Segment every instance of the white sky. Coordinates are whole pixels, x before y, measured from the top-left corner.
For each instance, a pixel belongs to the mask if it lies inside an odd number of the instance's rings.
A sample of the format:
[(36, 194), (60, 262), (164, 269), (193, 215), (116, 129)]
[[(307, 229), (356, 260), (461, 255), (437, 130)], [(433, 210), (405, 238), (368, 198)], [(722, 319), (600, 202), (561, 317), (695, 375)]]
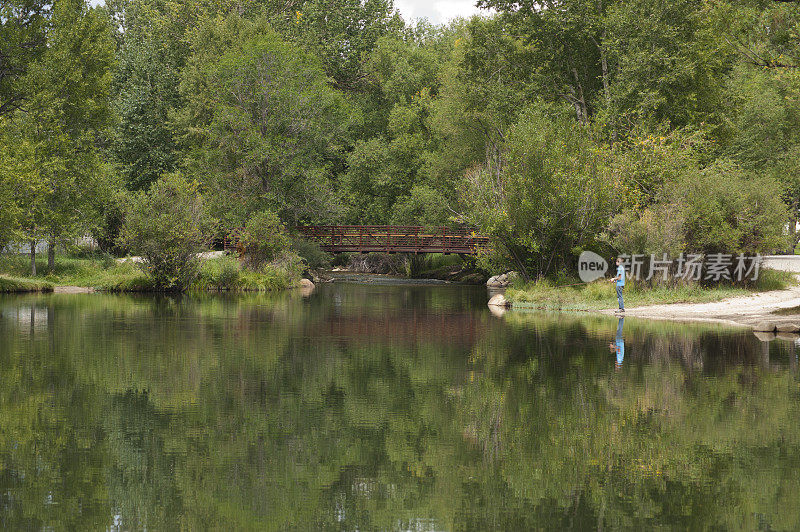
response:
[[(467, 18), (482, 11), (475, 7), (475, 0), (394, 0), (395, 6), (400, 12), (407, 22), (424, 17), (434, 24), (446, 23), (448, 20), (459, 17)], [(90, 0), (91, 5), (98, 5), (103, 4), (106, 0)]]
[(449, 20), (459, 17), (467, 18), (482, 11), (475, 6), (475, 0), (394, 0), (395, 5), (407, 22), (416, 19), (426, 17), (431, 22), (435, 24), (445, 23)]

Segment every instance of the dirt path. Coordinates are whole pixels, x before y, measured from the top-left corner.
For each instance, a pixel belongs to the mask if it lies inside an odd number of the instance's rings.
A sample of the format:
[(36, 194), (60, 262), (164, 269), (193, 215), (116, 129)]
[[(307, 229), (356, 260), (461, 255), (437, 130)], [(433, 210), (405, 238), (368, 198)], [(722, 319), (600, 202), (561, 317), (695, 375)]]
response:
[(69, 286), (55, 286), (53, 292), (55, 293), (72, 294), (76, 294), (93, 293), (95, 290), (89, 287)]
[[(759, 322), (768, 321), (778, 324), (787, 323), (800, 323), (800, 310), (794, 315), (774, 315), (775, 311), (796, 307), (800, 307), (800, 285), (788, 289), (764, 292), (748, 296), (742, 296), (711, 303), (679, 303), (626, 308), (626, 316), (684, 321), (711, 321), (751, 327)], [(615, 309), (604, 309), (604, 313), (613, 314)]]

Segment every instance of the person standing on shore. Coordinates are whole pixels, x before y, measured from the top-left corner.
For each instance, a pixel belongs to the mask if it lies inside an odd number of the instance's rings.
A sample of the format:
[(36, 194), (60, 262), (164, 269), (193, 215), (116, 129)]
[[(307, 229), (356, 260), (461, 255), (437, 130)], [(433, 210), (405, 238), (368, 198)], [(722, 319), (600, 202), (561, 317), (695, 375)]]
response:
[(624, 314), (625, 311), (623, 297), (623, 291), (625, 284), (625, 271), (622, 257), (617, 257), (616, 262), (617, 267), (616, 276), (611, 279), (611, 282), (616, 282), (616, 291), (619, 307), (618, 313)]

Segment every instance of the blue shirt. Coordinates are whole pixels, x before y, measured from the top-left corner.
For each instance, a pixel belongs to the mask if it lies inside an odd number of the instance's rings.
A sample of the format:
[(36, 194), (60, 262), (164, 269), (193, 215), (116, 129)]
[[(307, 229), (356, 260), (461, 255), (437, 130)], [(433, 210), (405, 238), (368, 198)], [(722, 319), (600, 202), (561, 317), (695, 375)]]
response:
[(617, 276), (619, 276), (619, 278), (616, 282), (616, 286), (625, 286), (625, 271), (624, 266), (618, 264), (617, 269)]

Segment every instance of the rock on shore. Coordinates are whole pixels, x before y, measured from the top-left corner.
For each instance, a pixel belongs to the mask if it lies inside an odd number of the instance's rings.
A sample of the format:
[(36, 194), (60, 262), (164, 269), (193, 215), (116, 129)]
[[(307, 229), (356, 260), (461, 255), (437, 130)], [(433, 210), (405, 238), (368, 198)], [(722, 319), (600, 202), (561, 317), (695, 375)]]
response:
[(506, 287), (514, 280), (518, 277), (518, 273), (513, 271), (494, 276), (487, 280), (486, 285), (488, 287), (497, 288), (501, 288)]
[(503, 294), (496, 294), (489, 299), (488, 305), (493, 306), (506, 308), (510, 307), (510, 302), (506, 300)]

